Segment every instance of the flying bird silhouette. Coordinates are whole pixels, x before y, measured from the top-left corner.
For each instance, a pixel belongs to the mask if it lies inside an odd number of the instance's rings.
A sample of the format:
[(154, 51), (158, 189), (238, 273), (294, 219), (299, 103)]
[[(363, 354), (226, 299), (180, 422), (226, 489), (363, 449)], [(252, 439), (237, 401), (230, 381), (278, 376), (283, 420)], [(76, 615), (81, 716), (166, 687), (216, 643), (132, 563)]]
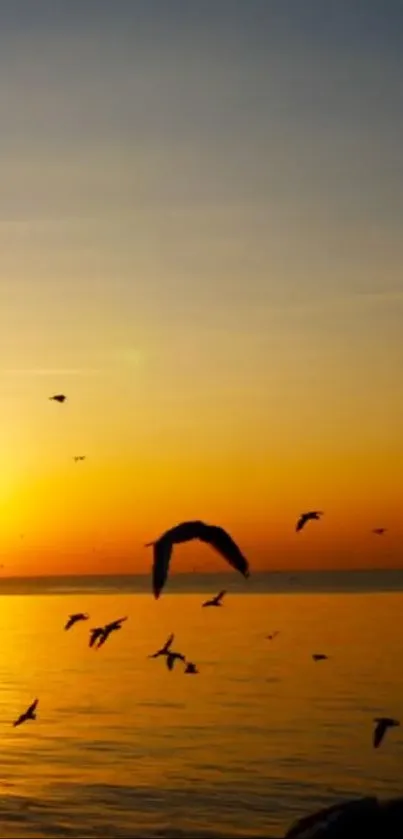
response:
[(388, 728), (395, 727), (400, 725), (399, 721), (392, 718), (383, 717), (379, 718), (375, 718), (374, 721), (376, 724), (373, 734), (373, 747), (378, 748), (383, 740), (385, 735)]
[(166, 655), (166, 662), (167, 668), (171, 671), (172, 671), (175, 663), (175, 661), (180, 660), (184, 662), (186, 661), (185, 656), (179, 653), (173, 651), (169, 651)]
[(13, 723), (13, 727), (16, 727), (29, 720), (36, 720), (36, 710), (39, 700), (35, 699), (34, 701), (25, 712), (18, 717)]
[(74, 456), (74, 462), (77, 463), (86, 459), (86, 457), (85, 455), (81, 455), (79, 456)]
[(162, 647), (153, 654), (148, 656), (150, 658), (156, 658), (160, 656), (164, 656), (167, 655), (173, 642), (174, 638), (174, 634), (171, 634), (167, 640), (163, 647)]
[(207, 601), (202, 604), (203, 607), (219, 607), (223, 605), (222, 602), (223, 599), (226, 594), (226, 590), (222, 590), (213, 598)]
[(189, 521), (180, 524), (165, 532), (160, 538), (153, 542), (147, 543), (146, 547), (153, 546), (153, 590), (156, 600), (160, 595), (168, 576), (169, 568), (173, 545), (195, 539), (208, 543), (223, 556), (230, 565), (245, 577), (249, 577), (249, 567), (248, 562), (232, 538), (223, 528), (207, 524), (201, 521)]
[(383, 535), (386, 531), (386, 528), (382, 527), (377, 527), (379, 528), (375, 528), (372, 530), (373, 534), (379, 535)]
[(109, 623), (105, 625), (105, 631), (110, 632), (118, 630), (122, 628), (122, 624), (129, 619), (125, 616)]
[(309, 511), (311, 512), (302, 513), (300, 517), (297, 522), (296, 531), (301, 531), (309, 520), (319, 520), (321, 515), (323, 515), (323, 511)]
[(316, 662), (324, 660), (327, 660), (329, 657), (327, 655), (323, 654), (313, 654), (312, 657), (312, 659)]
[(198, 674), (199, 672), (196, 665), (195, 664), (191, 662), (187, 662), (185, 669), (185, 674)]
[(269, 640), (274, 640), (274, 639), (279, 633), (279, 631), (274, 631), (273, 633), (265, 637)]
[(65, 630), (69, 630), (74, 624), (81, 621), (85, 621), (89, 619), (89, 615), (85, 613), (77, 613), (70, 615), (67, 621), (65, 626)]
[(57, 394), (50, 397), (49, 398), (50, 401), (56, 401), (60, 403), (64, 403), (66, 401), (67, 397), (63, 394)]
[(120, 630), (122, 627), (122, 623), (126, 621), (128, 617), (123, 617), (105, 625), (102, 630), (102, 632), (98, 639), (98, 642), (96, 648), (99, 649), (105, 643), (109, 636), (112, 632)]

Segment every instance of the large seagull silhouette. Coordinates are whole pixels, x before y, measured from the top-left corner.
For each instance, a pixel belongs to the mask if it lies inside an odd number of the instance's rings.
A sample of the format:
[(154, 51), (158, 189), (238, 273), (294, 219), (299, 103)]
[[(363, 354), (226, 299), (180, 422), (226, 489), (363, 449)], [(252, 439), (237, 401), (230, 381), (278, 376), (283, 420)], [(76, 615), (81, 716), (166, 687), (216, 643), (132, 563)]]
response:
[(249, 566), (248, 562), (233, 539), (223, 528), (207, 524), (201, 521), (188, 521), (177, 525), (164, 533), (154, 542), (147, 543), (146, 547), (153, 546), (154, 559), (153, 564), (153, 590), (156, 600), (160, 596), (168, 576), (171, 555), (174, 544), (181, 543), (196, 539), (209, 544), (235, 569), (239, 571), (245, 578), (249, 576)]

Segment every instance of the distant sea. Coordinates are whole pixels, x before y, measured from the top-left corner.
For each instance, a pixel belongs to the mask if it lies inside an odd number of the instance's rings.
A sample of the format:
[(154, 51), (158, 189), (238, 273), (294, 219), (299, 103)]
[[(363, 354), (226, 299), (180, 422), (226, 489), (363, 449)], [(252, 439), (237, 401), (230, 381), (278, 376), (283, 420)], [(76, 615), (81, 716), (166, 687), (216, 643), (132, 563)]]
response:
[[(159, 602), (151, 596), (149, 577), (69, 577), (0, 580), (0, 723), (2, 738), (0, 781), (0, 839), (59, 839), (114, 839), (260, 837), (282, 837), (294, 819), (347, 797), (402, 794), (403, 728), (389, 732), (379, 751), (372, 748), (373, 718), (381, 714), (403, 718), (403, 572), (392, 571), (255, 574), (246, 582), (233, 573), (220, 575), (173, 575)], [(170, 673), (163, 659), (148, 658), (174, 632), (174, 647), (199, 666), (199, 676), (185, 676), (180, 661)], [(89, 629), (126, 615), (128, 619), (99, 651), (88, 647)], [(38, 696), (38, 719), (13, 729), (11, 723)], [(221, 609), (202, 609), (202, 600), (225, 587), (229, 592)], [(91, 619), (64, 631), (66, 616), (75, 611), (88, 611)], [(312, 653), (327, 653), (328, 661), (314, 663)], [(279, 631), (273, 641), (266, 635)]]
[[(273, 593), (296, 593), (300, 592), (345, 593), (403, 591), (403, 570), (391, 569), (385, 570), (370, 570), (291, 571), (283, 572), (254, 572), (247, 582), (234, 573), (193, 573), (171, 574), (165, 590), (165, 594), (200, 593), (210, 590), (225, 588), (234, 593), (252, 594)], [(56, 594), (88, 592), (110, 594), (115, 592), (144, 593), (151, 592), (150, 575), (81, 575), (22, 577), (3, 576), (0, 580), (0, 594)]]

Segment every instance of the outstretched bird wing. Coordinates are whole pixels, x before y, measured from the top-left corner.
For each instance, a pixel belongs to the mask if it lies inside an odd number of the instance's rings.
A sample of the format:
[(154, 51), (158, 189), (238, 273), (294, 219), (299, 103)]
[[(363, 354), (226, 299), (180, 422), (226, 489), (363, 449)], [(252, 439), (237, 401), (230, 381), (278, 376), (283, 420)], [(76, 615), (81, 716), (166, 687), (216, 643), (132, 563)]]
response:
[(97, 639), (103, 634), (104, 630), (103, 628), (99, 627), (91, 630), (90, 631), (90, 636), (89, 647), (93, 647)]
[(310, 515), (304, 514), (302, 514), (298, 520), (297, 523), (296, 527), (296, 531), (300, 531), (304, 526), (308, 520), (309, 516)]
[(167, 531), (162, 535), (161, 539), (165, 539), (173, 544), (183, 543), (184, 542), (199, 538), (199, 531), (206, 525), (200, 520), (193, 520), (189, 521), (186, 521), (176, 525)]
[(98, 636), (98, 642), (96, 645), (96, 649), (98, 649), (104, 645), (109, 636), (110, 632), (105, 628), (102, 633)]
[(234, 569), (238, 571), (246, 578), (249, 576), (249, 564), (237, 545), (232, 538), (222, 527), (202, 524), (202, 527), (199, 527), (198, 538), (202, 541), (210, 544)]
[(226, 590), (221, 590), (223, 591), (220, 591), (218, 595), (217, 595), (215, 599), (217, 603), (220, 603), (224, 597), (226, 593)]
[(388, 728), (388, 724), (386, 720), (379, 720), (375, 728), (373, 735), (373, 744), (374, 748), (379, 747), (385, 735), (387, 728)]
[(153, 564), (153, 590), (155, 598), (158, 599), (167, 579), (173, 544), (171, 540), (165, 537), (163, 537), (154, 544), (153, 549), (154, 553)]
[(171, 671), (173, 668), (176, 660), (180, 660), (184, 662), (186, 660), (184, 655), (180, 653), (172, 652), (174, 653), (168, 653), (166, 659), (166, 663), (169, 670)]
[(127, 617), (123, 617), (121, 618), (116, 620), (109, 623), (105, 626), (105, 631), (108, 632), (116, 630), (121, 628), (121, 624), (127, 620)]
[(77, 619), (75, 615), (70, 615), (65, 625), (65, 630), (67, 630), (73, 626)]
[(35, 699), (34, 701), (29, 707), (26, 712), (27, 717), (28, 716), (31, 716), (35, 711), (37, 707), (39, 700), (40, 699)]
[(171, 646), (173, 642), (174, 638), (174, 634), (172, 633), (167, 640), (165, 644), (162, 649), (163, 649), (164, 652), (167, 652)]

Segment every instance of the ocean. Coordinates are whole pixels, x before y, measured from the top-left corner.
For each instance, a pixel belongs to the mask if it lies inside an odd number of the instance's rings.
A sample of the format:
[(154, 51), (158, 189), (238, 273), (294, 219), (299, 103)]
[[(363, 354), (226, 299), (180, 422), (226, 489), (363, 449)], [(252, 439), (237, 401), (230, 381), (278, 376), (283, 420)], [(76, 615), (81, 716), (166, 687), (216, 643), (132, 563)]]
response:
[[(173, 577), (158, 603), (151, 596), (149, 579), (125, 577), (2, 579), (0, 585), (0, 689), (2, 740), (0, 808), (0, 838), (44, 837), (114, 837), (282, 837), (295, 819), (347, 797), (400, 794), (403, 757), (403, 734), (398, 728), (389, 732), (379, 750), (372, 749), (373, 718), (380, 715), (403, 717), (403, 576), (402, 572), (322, 573), (257, 575), (245, 582), (234, 574)], [(174, 648), (199, 665), (200, 675), (186, 677), (180, 663), (169, 673), (162, 659), (147, 658), (175, 632)], [(129, 620), (98, 650), (88, 648), (89, 628), (127, 615)], [(38, 719), (13, 729), (12, 722), (38, 696)], [(202, 601), (222, 588), (229, 589), (222, 609), (201, 609)], [(91, 619), (64, 632), (66, 616), (75, 611), (89, 612)], [(329, 660), (314, 663), (311, 653), (326, 653)], [(280, 633), (271, 641), (265, 637), (275, 631)]]

